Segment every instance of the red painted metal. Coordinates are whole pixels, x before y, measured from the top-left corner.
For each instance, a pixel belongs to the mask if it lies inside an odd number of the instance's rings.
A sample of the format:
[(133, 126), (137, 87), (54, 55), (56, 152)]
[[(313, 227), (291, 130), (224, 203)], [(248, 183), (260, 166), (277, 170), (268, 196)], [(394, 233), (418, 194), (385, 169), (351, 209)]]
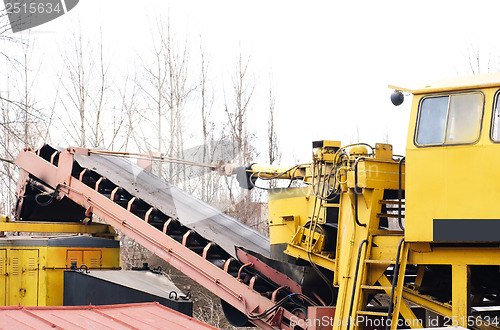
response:
[(16, 219), (19, 219), (21, 214), (22, 205), (21, 205), (24, 201), (24, 199), (19, 197), (23, 195), (24, 193), (26, 184), (29, 182), (29, 174), (26, 170), (20, 169), (19, 172), (19, 176), (16, 188), (16, 197), (18, 197), (18, 202), (19, 204), (16, 211)]
[(192, 230), (188, 230), (183, 236), (182, 241), (182, 245), (187, 246), (189, 238), (189, 237), (193, 232)]
[(131, 199), (130, 200), (127, 205), (127, 211), (129, 211), (130, 212), (132, 208), (133, 203), (136, 201), (136, 197), (134, 197)]
[(82, 181), (84, 174), (89, 170), (85, 168), (79, 175), (79, 180)]
[(300, 285), (293, 280), (287, 276), (275, 270), (267, 265), (262, 261), (254, 256), (249, 254), (238, 248), (237, 253), (238, 259), (243, 263), (252, 264), (252, 267), (259, 272), (279, 285), (288, 287), (293, 293), (302, 293), (302, 289)]
[(172, 222), (174, 220), (171, 218), (169, 219), (165, 222), (165, 223), (163, 227), (163, 231), (161, 231), (165, 234), (167, 233), (168, 227)]
[(213, 244), (215, 243), (211, 242), (209, 243), (205, 246), (203, 250), (202, 257), (205, 259), (207, 259), (208, 253), (210, 249), (211, 248), (215, 245)]
[(6, 306), (0, 306), (0, 328), (8, 330), (14, 330), (26, 328), (39, 329), (143, 329), (151, 328), (160, 329), (217, 329), (200, 321), (154, 302), (150, 303), (98, 306)]
[[(167, 262), (215, 294), (235, 308), (248, 315), (249, 311), (255, 314), (262, 313), (273, 307), (275, 303), (250, 288), (221, 269), (207, 261), (172, 238), (153, 227), (129, 211), (135, 198), (131, 199), (126, 210), (125, 209), (71, 176), (74, 158), (72, 152), (81, 150), (71, 147), (60, 153), (59, 160), (57, 167), (44, 160), (31, 150), (23, 150), (16, 159), (16, 164), (58, 191), (61, 197), (66, 196), (86, 209), (92, 207), (93, 213)], [(279, 326), (272, 314), (266, 319), (251, 321), (258, 326), (265, 329), (274, 328), (289, 329), (291, 328), (282, 322)], [(284, 318), (289, 320), (292, 314), (280, 307), (276, 311), (280, 320)], [(270, 322), (273, 318), (272, 327)]]
[(242, 265), (239, 270), (238, 273), (237, 279), (240, 280), (242, 280), (241, 275), (242, 275), (242, 271), (243, 271), (245, 267), (251, 267), (252, 265), (252, 263), (247, 263), (243, 265)]
[(145, 220), (148, 224), (150, 222), (150, 218), (152, 211), (153, 213), (154, 207), (152, 207), (146, 212), (145, 217), (144, 221)]
[[(114, 191), (112, 191), (110, 196), (110, 200), (115, 201), (116, 197), (116, 195), (117, 191), (121, 188), (117, 186), (117, 187), (112, 190)], [(80, 180), (81, 182), (81, 179)]]
[(57, 150), (56, 152), (55, 150), (51, 156), (50, 161), (53, 165), (54, 164), (54, 160), (55, 158), (58, 154)]
[(279, 292), (288, 287), (284, 286), (280, 286), (282, 287), (277, 288), (272, 294), (271, 300), (274, 301), (278, 300), (277, 299), (277, 296)]
[(317, 306), (313, 307), (311, 305), (308, 309), (308, 318), (313, 324), (317, 324), (315, 330), (327, 330), (331, 329), (335, 324), (334, 320), (335, 314), (335, 307), (327, 306)]

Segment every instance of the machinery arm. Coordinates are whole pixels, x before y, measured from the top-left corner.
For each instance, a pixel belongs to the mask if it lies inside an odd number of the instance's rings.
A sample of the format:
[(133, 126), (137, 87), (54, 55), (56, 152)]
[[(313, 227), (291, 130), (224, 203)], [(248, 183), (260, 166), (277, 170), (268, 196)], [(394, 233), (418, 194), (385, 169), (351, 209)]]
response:
[(278, 165), (272, 165), (252, 164), (246, 167), (231, 164), (227, 164), (220, 167), (220, 173), (228, 176), (232, 175), (236, 175), (240, 187), (250, 190), (254, 187), (257, 179), (265, 179), (270, 180), (274, 179), (297, 180), (304, 180), (309, 166), (306, 164), (290, 167)]

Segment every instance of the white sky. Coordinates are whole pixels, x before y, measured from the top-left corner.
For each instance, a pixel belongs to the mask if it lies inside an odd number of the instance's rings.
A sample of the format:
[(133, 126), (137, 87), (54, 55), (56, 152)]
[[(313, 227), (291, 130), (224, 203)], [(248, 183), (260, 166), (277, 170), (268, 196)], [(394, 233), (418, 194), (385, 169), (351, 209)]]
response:
[(466, 53), (470, 45), (479, 46), (485, 57), (496, 59), (498, 15), (500, 2), (496, 1), (291, 1), (234, 1), (180, 0), (175, 1), (81, 0), (79, 4), (66, 15), (30, 31), (43, 50), (40, 56), (46, 61), (52, 61), (62, 51), (70, 29), (78, 19), (83, 28), (98, 39), (98, 30), (102, 28), (105, 46), (111, 50), (109, 55), (112, 62), (125, 68), (135, 65), (132, 61), (138, 54), (145, 56), (144, 50), (151, 46), (151, 26), (158, 14), (171, 17), (173, 30), (181, 37), (188, 33), (197, 48), (200, 34), (211, 59), (212, 71), (219, 73), (211, 79), (220, 81), (230, 78), (240, 47), (244, 55), (250, 55), (257, 89), (249, 122), (260, 140), (265, 141), (267, 129), (267, 100), (270, 72), (276, 99), (276, 116), (284, 162), (309, 161), (312, 141), (321, 139), (340, 140), (346, 144), (358, 139), (373, 145), (377, 142), (383, 142), (386, 134), (398, 154), (404, 153), (411, 97), (407, 97), (403, 106), (395, 107), (390, 103), (388, 84), (427, 82), (458, 74), (468, 74)]

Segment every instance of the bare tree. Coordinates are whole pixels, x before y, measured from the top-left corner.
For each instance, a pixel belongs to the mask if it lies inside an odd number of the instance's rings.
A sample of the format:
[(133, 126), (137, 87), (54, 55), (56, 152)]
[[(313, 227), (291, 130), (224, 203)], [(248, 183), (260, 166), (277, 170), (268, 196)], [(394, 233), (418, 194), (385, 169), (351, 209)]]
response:
[(236, 67), (235, 75), (233, 77), (233, 106), (225, 104), (225, 110), (230, 128), (230, 133), (233, 139), (237, 144), (241, 161), (249, 160), (252, 156), (252, 152), (249, 140), (250, 137), (245, 125), (247, 112), (251, 101), (255, 86), (253, 82), (249, 81), (248, 72), (249, 59), (243, 61), (241, 52), (240, 51)]
[(22, 137), (19, 136), (15, 127), (16, 125), (15, 117), (13, 117), (14, 109), (17, 106), (11, 102), (10, 81), (10, 76), (7, 72), (6, 77), (6, 92), (0, 92), (0, 106), (2, 113), (0, 132), (0, 145), (2, 165), (0, 172), (0, 185), (1, 197), (0, 212), (3, 214), (7, 213), (14, 202), (14, 190), (16, 185), (15, 168), (13, 165), (13, 161), (15, 157), (15, 148), (20, 145), (23, 141)]
[[(102, 29), (100, 34), (99, 51), (99, 69), (98, 73), (99, 77), (99, 82), (98, 93), (96, 99), (93, 99), (95, 111), (94, 125), (91, 127), (93, 138), (93, 146), (96, 147), (101, 145), (104, 141), (101, 126), (100, 127), (101, 122), (104, 103), (104, 98), (106, 86), (107, 72), (107, 68), (104, 63), (103, 53), (102, 34)], [(115, 121), (113, 119), (113, 124)]]
[[(15, 22), (10, 22), (6, 8), (2, 9), (4, 10), (0, 10), (0, 42), (5, 42), (6, 44), (13, 45), (21, 43), (20, 38), (16, 37), (11, 34), (7, 33), (12, 27), (22, 23), (21, 21)], [(0, 53), (1, 57), (12, 65), (19, 64), (18, 60), (10, 52), (6, 51), (8, 48), (0, 47)]]
[[(237, 148), (233, 149), (234, 157), (235, 161), (245, 166), (249, 165), (256, 155), (256, 151), (253, 145), (254, 136), (248, 130), (246, 124), (246, 120), (255, 87), (255, 85), (249, 74), (249, 59), (244, 60), (240, 51), (236, 65), (236, 69), (232, 81), (233, 85), (232, 104), (225, 103), (225, 110), (229, 126), (229, 135), (236, 144)], [(227, 179), (226, 184), (232, 206), (227, 212), (231, 215), (247, 225), (251, 225), (260, 222), (260, 205), (253, 196), (253, 194), (259, 194), (254, 190), (247, 190), (241, 191), (235, 184), (234, 180)]]
[[(163, 133), (162, 124), (166, 112), (166, 100), (164, 95), (164, 91), (168, 82), (168, 76), (167, 67), (164, 54), (165, 53), (164, 44), (160, 39), (160, 42), (155, 42), (153, 51), (154, 57), (154, 63), (152, 66), (146, 65), (144, 67), (147, 84), (141, 86), (142, 91), (146, 96), (147, 101), (146, 102), (150, 107), (150, 108), (155, 110), (155, 121), (150, 121), (149, 125), (156, 126), (157, 135), (157, 144), (156, 148), (158, 152), (163, 152)], [(158, 163), (158, 175), (161, 179), (163, 175), (162, 163)], [(157, 22), (157, 26), (160, 30), (160, 35), (163, 35), (163, 25)], [(151, 150), (150, 146), (146, 146), (147, 149)]]
[[(135, 144), (135, 150), (141, 150), (143, 132), (141, 128), (141, 119), (139, 107), (139, 84), (136, 74), (131, 80), (127, 76), (124, 80), (124, 85), (118, 89), (120, 104), (117, 111), (122, 114), (119, 121), (113, 120), (115, 134), (110, 147), (111, 150), (120, 150), (127, 151), (132, 144)], [(119, 136), (122, 126), (124, 126), (123, 132), (124, 136)]]
[[(475, 46), (471, 43), (468, 49), (468, 60), (470, 69), (472, 73), (472, 74), (476, 75), (477, 74), (481, 74), (482, 64), (483, 61), (481, 57), (482, 53), (481, 55), (479, 44)], [(486, 56), (486, 72), (490, 72), (491, 61), (490, 60), (490, 56)]]
[[(59, 96), (60, 104), (65, 111), (64, 122), (70, 124), (65, 126), (68, 134), (74, 142), (83, 147), (89, 146), (96, 147), (104, 144), (103, 121), (103, 110), (106, 98), (108, 69), (105, 63), (103, 52), (102, 34), (99, 41), (97, 57), (91, 43), (86, 40), (80, 27), (72, 36), (72, 53), (67, 53), (63, 55), (64, 70), (60, 75), (65, 94)], [(98, 60), (97, 67), (95, 61), (96, 57)]]
[[(203, 140), (202, 151), (202, 163), (212, 162), (214, 160), (209, 156), (210, 151), (209, 144), (212, 131), (209, 118), (210, 118), (213, 102), (213, 94), (211, 98), (208, 96), (207, 83), (208, 77), (209, 61), (206, 57), (204, 46), (200, 45), (201, 70), (200, 75), (200, 91), (201, 103), (200, 110), (201, 114), (202, 136)], [(206, 201), (209, 200), (209, 196), (213, 194), (209, 193), (210, 190), (209, 183), (213, 182), (210, 177), (207, 181), (207, 168), (201, 168), (201, 198)]]
[[(169, 74), (170, 80), (168, 94), (170, 114), (170, 127), (171, 137), (168, 151), (170, 155), (180, 158), (184, 158), (184, 136), (185, 128), (184, 124), (185, 120), (185, 106), (190, 95), (196, 88), (195, 84), (191, 85), (188, 80), (189, 57), (189, 53), (187, 45), (187, 39), (185, 39), (183, 46), (177, 49), (173, 41), (173, 37), (170, 31), (170, 25), (168, 25), (167, 35), (163, 42), (166, 42), (167, 57), (167, 61), (169, 68)], [(186, 170), (186, 166), (182, 165), (180, 167), (181, 172), (175, 176), (182, 181), (184, 190), (188, 190), (186, 184), (188, 179)], [(173, 168), (171, 165), (170, 170), (170, 175), (173, 176)]]
[(38, 122), (41, 122), (42, 114), (40, 110), (36, 108), (35, 94), (36, 88), (36, 80), (41, 65), (33, 69), (30, 59), (32, 54), (33, 42), (28, 34), (28, 39), (23, 41), (21, 45), (22, 49), (22, 64), (21, 68), (22, 80), (22, 90), (20, 90), (20, 101), (22, 104), (21, 112), (22, 110), (23, 132), (23, 141), (25, 146), (34, 146), (41, 135), (43, 136), (44, 127)]
[(281, 160), (281, 154), (279, 151), (279, 147), (278, 136), (276, 131), (275, 122), (275, 99), (272, 88), (270, 88), (269, 93), (269, 111), (268, 134), (268, 149), (269, 163), (272, 164)]
[[(8, 213), (14, 204), (14, 193), (18, 172), (13, 162), (19, 151), (24, 147), (28, 146), (35, 147), (45, 140), (53, 115), (53, 107), (44, 108), (37, 102), (36, 93), (40, 64), (35, 65), (32, 60), (33, 41), (29, 34), (27, 38), (21, 38), (19, 42), (14, 44), (15, 48), (9, 56), (4, 58), (5, 71), (2, 77), (0, 93), (0, 159), (3, 163), (0, 167), (0, 188), (2, 200), (0, 206), (1, 212)], [(10, 61), (10, 57), (19, 58), (14, 62)]]
[[(471, 41), (465, 52), (465, 59), (467, 67), (466, 71), (469, 74), (477, 75), (482, 74), (489, 73), (497, 71), (498, 67), (499, 58), (494, 56), (491, 51), (491, 50), (477, 42), (473, 42)], [(459, 74), (461, 70), (457, 70), (457, 74)]]
[[(191, 94), (196, 89), (196, 85), (189, 82), (189, 52), (186, 38), (183, 45), (179, 46), (173, 35), (170, 24), (170, 17), (165, 24), (161, 18), (157, 20), (157, 39), (155, 43), (154, 53), (155, 59), (153, 65), (145, 64), (147, 86), (143, 86), (143, 91), (146, 96), (146, 103), (151, 104), (151, 108), (155, 109), (155, 121), (149, 120), (150, 124), (156, 128), (157, 147), (158, 152), (166, 152), (168, 156), (183, 158), (185, 134), (184, 126), (185, 116), (185, 105)], [(167, 178), (172, 184), (187, 183), (186, 170), (183, 165), (167, 166)], [(164, 174), (163, 166), (160, 162), (158, 174), (161, 178)], [(167, 135), (164, 131), (163, 125), (167, 125)]]

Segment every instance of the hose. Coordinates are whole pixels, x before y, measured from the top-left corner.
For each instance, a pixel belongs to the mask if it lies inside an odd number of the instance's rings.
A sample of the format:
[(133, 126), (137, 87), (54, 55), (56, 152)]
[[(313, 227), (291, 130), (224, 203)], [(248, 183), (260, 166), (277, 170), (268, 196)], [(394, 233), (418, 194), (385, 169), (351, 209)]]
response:
[(405, 157), (402, 157), (399, 161), (399, 178), (398, 197), (398, 224), (401, 230), (405, 231), (405, 228), (402, 223), (402, 216), (401, 212), (402, 208), (401, 209), (402, 203), (402, 162), (405, 162)]
[(349, 312), (347, 330), (349, 330), (351, 326), (351, 319), (354, 302), (354, 299), (356, 291), (356, 287), (359, 269), (359, 267), (361, 256), (363, 245), (368, 243), (368, 240), (364, 239), (360, 244), (359, 247), (357, 260), (355, 274), (354, 278), (353, 287)]
[(390, 299), (390, 303), (388, 311), (388, 317), (387, 321), (386, 330), (389, 330), (391, 326), (389, 322), (390, 319), (392, 322), (392, 315), (394, 306), (393, 302), (394, 298), (394, 294), (395, 288), (397, 284), (399, 272), (399, 261), (401, 252), (401, 248), (403, 244), (404, 240), (404, 238), (402, 238), (399, 243), (398, 246), (397, 254), (394, 268), (394, 272), (392, 282), (391, 294)]
[(354, 200), (355, 208), (355, 221), (358, 226), (366, 227), (366, 224), (361, 223), (359, 222), (358, 213), (358, 197), (360, 194), (358, 191), (358, 164), (359, 160), (364, 159), (366, 158), (364, 157), (358, 157), (355, 162), (354, 166), (355, 174), (355, 184), (354, 188), (355, 202)]

